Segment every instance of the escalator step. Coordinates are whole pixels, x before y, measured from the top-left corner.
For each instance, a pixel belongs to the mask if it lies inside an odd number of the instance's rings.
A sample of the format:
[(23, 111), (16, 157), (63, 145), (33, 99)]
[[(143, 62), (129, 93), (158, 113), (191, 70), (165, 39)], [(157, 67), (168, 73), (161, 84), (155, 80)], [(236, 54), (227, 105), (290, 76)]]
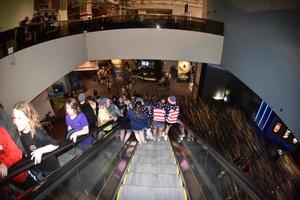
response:
[(158, 150), (142, 149), (138, 149), (136, 153), (135, 154), (137, 155), (149, 157), (147, 156), (172, 156), (173, 154), (174, 153), (170, 150)]
[(182, 181), (179, 175), (175, 174), (158, 174), (138, 173), (134, 173), (130, 172), (132, 173), (127, 173), (124, 179), (123, 184), (126, 185), (138, 186), (149, 187), (161, 187), (159, 188), (167, 187), (171, 187), (169, 188), (176, 187), (181, 187), (182, 185)]
[(163, 141), (159, 142), (148, 142), (147, 144), (143, 145), (142, 145), (138, 148), (143, 149), (159, 150), (171, 149), (169, 143), (166, 141), (161, 142)]
[(158, 188), (144, 187), (136, 186), (122, 185), (119, 190), (117, 198), (117, 200), (183, 200), (187, 199), (187, 196), (184, 188), (183, 187), (173, 188), (162, 188), (156, 187)]
[(156, 164), (156, 165), (144, 163), (132, 163), (132, 167), (131, 165), (128, 169), (129, 172), (145, 173), (160, 174), (178, 174), (179, 172), (179, 170), (176, 164)]
[(159, 154), (161, 155), (152, 155), (148, 156), (140, 155), (135, 155), (134, 158), (134, 162), (137, 163), (157, 164), (174, 164), (176, 163), (175, 159), (173, 155)]

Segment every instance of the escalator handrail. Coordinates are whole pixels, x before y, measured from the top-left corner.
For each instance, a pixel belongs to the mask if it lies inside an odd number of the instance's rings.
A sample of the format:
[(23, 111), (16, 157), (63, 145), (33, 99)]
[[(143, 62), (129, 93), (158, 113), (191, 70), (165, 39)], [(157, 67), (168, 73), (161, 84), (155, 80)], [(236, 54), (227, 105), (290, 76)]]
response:
[(259, 199), (266, 200), (272, 199), (268, 193), (267, 193), (262, 189), (252, 180), (230, 163), (224, 158), (212, 147), (207, 143), (200, 138), (198, 134), (197, 134), (193, 131), (187, 126), (186, 126), (184, 122), (181, 122), (184, 127), (184, 129), (193, 134), (193, 135), (196, 139), (196, 141), (202, 148), (206, 150), (208, 154), (214, 158), (221, 166), (241, 184), (243, 189), (247, 192), (253, 197), (255, 197), (255, 199)]
[(46, 179), (34, 187), (35, 187), (29, 195), (27, 195), (25, 199), (42, 199), (47, 195), (63, 181), (78, 167), (84, 162), (94, 155), (94, 153), (99, 151), (99, 148), (107, 143), (107, 142), (112, 140), (115, 136), (121, 125), (118, 125), (109, 132), (106, 137), (98, 141), (90, 148), (89, 148), (85, 151), (79, 156), (72, 159), (53, 173), (53, 174), (49, 175)]
[[(57, 156), (67, 150), (75, 147), (79, 142), (92, 135), (102, 130), (107, 126), (114, 123), (116, 121), (112, 120), (111, 120), (89, 133), (85, 135), (79, 137), (75, 143), (65, 138), (59, 141), (58, 144), (59, 148), (49, 153), (44, 154), (41, 159), (41, 162), (52, 156)], [(11, 178), (24, 171), (29, 169), (35, 165), (34, 161), (30, 160), (30, 158), (23, 157), (23, 158), (19, 163), (15, 164), (8, 169), (8, 175), (0, 180), (0, 185), (11, 179)]]

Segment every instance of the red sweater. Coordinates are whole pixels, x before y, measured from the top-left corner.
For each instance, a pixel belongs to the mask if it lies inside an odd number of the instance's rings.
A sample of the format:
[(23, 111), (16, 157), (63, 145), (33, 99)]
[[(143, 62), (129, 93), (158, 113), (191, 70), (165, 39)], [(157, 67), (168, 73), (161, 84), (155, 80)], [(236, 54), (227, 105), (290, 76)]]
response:
[[(9, 134), (4, 128), (0, 127), (0, 164), (2, 164), (6, 165), (7, 168), (9, 168), (14, 164), (18, 162), (22, 159), (22, 152), (17, 146), (10, 136)], [(28, 173), (29, 172), (25, 171), (15, 176), (12, 180), (16, 182), (23, 182), (27, 179)]]

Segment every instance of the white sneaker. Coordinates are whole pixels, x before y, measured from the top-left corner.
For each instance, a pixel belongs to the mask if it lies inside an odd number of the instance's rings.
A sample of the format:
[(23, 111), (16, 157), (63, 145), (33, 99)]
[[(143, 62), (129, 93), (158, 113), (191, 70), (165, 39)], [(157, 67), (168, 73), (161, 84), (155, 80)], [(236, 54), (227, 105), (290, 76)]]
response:
[(146, 139), (153, 140), (155, 138), (151, 136), (146, 136)]
[(168, 140), (168, 136), (166, 134), (164, 137), (165, 142), (166, 141)]

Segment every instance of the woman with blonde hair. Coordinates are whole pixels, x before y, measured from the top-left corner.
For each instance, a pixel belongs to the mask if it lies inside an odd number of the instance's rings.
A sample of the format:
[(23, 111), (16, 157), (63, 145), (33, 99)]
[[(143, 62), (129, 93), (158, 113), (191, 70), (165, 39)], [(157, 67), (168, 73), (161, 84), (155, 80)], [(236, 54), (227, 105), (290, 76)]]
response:
[(20, 138), (25, 150), (25, 156), (27, 157), (31, 156), (31, 160), (34, 160), (35, 166), (31, 172), (35, 172), (37, 174), (34, 174), (38, 180), (48, 175), (53, 171), (60, 167), (57, 158), (54, 156), (52, 156), (42, 162), (41, 163), (42, 156), (46, 153), (52, 152), (58, 148), (57, 142), (48, 135), (45, 132), (42, 128), (37, 111), (35, 109), (32, 105), (24, 101), (20, 101), (14, 105), (13, 110), (13, 121), (16, 126), (18, 131), (20, 135)]

